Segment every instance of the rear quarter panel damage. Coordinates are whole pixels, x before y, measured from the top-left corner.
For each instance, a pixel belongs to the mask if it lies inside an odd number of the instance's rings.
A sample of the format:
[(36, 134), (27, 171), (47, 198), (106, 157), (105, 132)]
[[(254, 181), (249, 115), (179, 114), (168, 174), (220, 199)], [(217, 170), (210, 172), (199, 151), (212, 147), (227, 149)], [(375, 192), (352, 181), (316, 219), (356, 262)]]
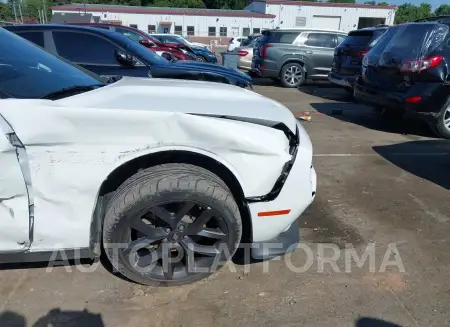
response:
[(72, 107), (68, 108), (54, 105), (51, 101), (5, 100), (0, 107), (0, 112), (11, 125), (25, 147), (28, 155), (34, 193), (35, 219), (34, 241), (30, 250), (39, 251), (61, 248), (81, 248), (89, 246), (90, 226), (100, 187), (113, 170), (132, 159), (154, 152), (172, 150), (190, 151), (206, 155), (222, 163), (234, 174), (240, 183), (246, 197), (263, 195), (269, 192), (280, 173), (284, 163), (289, 160), (287, 139), (281, 131), (253, 124), (191, 115), (179, 113)]

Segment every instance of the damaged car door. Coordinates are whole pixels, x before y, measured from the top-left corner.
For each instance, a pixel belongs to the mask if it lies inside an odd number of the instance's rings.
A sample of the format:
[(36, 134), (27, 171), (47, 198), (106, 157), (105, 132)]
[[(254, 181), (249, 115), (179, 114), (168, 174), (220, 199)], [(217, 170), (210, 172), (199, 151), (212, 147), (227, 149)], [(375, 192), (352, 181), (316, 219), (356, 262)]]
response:
[(26, 251), (30, 246), (32, 241), (33, 211), (33, 207), (30, 173), (29, 175), (28, 161), (24, 146), (18, 138), (8, 121), (0, 114), (0, 130), (2, 135), (0, 135), (0, 238), (0, 252), (15, 251)]

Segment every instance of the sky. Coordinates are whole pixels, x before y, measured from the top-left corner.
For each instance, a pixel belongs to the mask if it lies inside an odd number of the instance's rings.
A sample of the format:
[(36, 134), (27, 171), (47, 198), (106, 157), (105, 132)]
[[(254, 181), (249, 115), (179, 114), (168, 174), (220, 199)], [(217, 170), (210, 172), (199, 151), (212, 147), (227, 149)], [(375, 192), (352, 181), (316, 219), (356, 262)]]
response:
[[(426, 2), (431, 4), (434, 10), (435, 9), (440, 6), (439, 5), (447, 3), (447, 0), (427, 0), (429, 1), (423, 0), (384, 0), (390, 4), (395, 5), (400, 5), (407, 2), (415, 4), (419, 4), (423, 2)], [(357, 3), (363, 3), (368, 0), (357, 0)], [(8, 1), (6, 0), (0, 0), (0, 3)], [(383, 0), (381, 0), (376, 1), (379, 2)]]

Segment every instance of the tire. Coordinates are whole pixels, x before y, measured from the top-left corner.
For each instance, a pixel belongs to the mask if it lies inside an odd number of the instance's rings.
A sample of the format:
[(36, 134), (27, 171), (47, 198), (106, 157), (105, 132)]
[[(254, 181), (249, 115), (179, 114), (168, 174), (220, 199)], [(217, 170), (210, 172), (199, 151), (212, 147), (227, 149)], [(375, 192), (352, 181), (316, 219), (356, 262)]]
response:
[(200, 62), (207, 62), (206, 58), (202, 56), (197, 56), (197, 61)]
[(437, 136), (447, 139), (450, 139), (450, 97), (443, 106), (440, 111), (436, 118), (432, 120), (433, 127), (432, 129)]
[[(195, 261), (195, 265), (208, 268), (221, 268), (237, 250), (242, 234), (242, 224), (238, 206), (231, 192), (226, 185), (219, 177), (207, 170), (193, 165), (172, 163), (152, 167), (140, 171), (128, 179), (118, 188), (108, 204), (103, 227), (103, 243), (106, 254), (114, 269), (127, 278), (140, 284), (159, 286), (171, 286), (189, 284), (205, 278), (213, 273), (212, 269), (192, 271), (192, 262), (188, 257)], [(167, 259), (175, 254), (177, 258)]]
[(303, 66), (298, 63), (286, 63), (282, 68), (280, 74), (280, 80), (284, 87), (292, 88), (296, 88), (302, 85), (306, 82), (306, 73)]

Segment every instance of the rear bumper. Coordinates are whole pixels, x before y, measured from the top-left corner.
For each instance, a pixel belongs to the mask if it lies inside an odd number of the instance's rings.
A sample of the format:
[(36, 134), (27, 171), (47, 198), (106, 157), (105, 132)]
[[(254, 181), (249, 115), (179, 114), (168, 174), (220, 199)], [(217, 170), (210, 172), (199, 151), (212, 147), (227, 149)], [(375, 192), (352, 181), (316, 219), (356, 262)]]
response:
[(253, 59), (252, 62), (251, 66), (251, 70), (261, 77), (274, 78), (278, 78), (279, 76), (279, 70), (275, 67), (273, 63), (269, 62), (265, 62), (264, 60), (258, 59)]
[[(356, 102), (379, 108), (390, 109), (401, 109), (413, 113), (426, 115), (429, 114), (434, 115), (439, 112), (448, 94), (444, 89), (444, 85), (437, 83), (418, 83), (415, 85), (410, 87), (408, 91), (401, 93), (390, 92), (385, 90), (381, 90), (370, 87), (361, 83), (357, 80), (354, 86), (354, 98)], [(406, 98), (415, 97), (420, 95), (421, 101), (414, 103), (407, 103)]]
[(331, 83), (344, 87), (349, 88), (353, 88), (353, 86), (356, 80), (356, 76), (352, 75), (343, 75), (336, 73), (332, 72), (328, 74), (328, 78)]

